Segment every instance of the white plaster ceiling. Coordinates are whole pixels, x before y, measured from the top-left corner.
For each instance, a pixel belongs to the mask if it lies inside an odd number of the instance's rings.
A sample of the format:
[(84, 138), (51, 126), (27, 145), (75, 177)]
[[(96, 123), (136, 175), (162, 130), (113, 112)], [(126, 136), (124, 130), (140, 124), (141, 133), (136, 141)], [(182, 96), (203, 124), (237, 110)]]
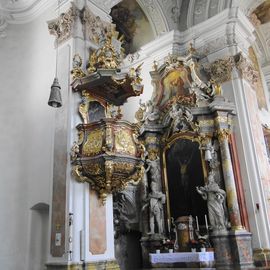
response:
[[(224, 0), (137, 0), (142, 9), (145, 13), (153, 28), (156, 35), (169, 31), (173, 29), (184, 30), (203, 21), (221, 11), (227, 7), (230, 1)], [(31, 21), (39, 15), (47, 6), (54, 4), (57, 0), (0, 0), (0, 32), (2, 23), (2, 29), (5, 23), (23, 23)], [(87, 0), (107, 13), (109, 13), (112, 7), (122, 0)], [(74, 2), (80, 2), (80, 0), (74, 0)]]
[[(247, 16), (259, 5), (264, 1), (262, 0), (188, 0), (136, 0), (144, 12), (148, 19), (156, 36), (174, 29), (176, 30), (183, 31), (195, 25), (200, 23), (217, 14), (230, 6), (239, 6)], [(0, 0), (0, 37), (5, 37), (7, 33), (8, 24), (19, 24), (28, 22), (36, 18), (50, 6), (57, 3), (57, 0)], [(87, 0), (97, 7), (104, 11), (108, 14), (113, 6), (122, 1), (120, 0)], [(269, 31), (267, 27), (260, 27), (261, 36), (265, 36), (264, 45), (270, 48), (270, 44)], [(66, 2), (70, 0), (60, 0), (60, 3)], [(75, 2), (82, 2), (82, 0), (72, 0)]]
[(0, 0), (0, 37), (6, 37), (7, 34), (8, 24), (20, 24), (29, 22), (36, 18), (50, 6), (54, 4), (56, 0)]
[(10, 11), (25, 9), (29, 8), (33, 4), (36, 2), (39, 2), (36, 0), (1, 0), (0, 4), (1, 6), (1, 8), (3, 8), (7, 10), (12, 10)]

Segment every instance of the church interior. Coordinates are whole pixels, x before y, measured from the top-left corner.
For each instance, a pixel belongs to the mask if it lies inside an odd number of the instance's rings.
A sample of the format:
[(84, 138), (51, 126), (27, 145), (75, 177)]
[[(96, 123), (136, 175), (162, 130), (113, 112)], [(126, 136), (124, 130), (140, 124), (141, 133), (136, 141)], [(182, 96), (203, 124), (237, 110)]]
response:
[(0, 5), (0, 104), (1, 132), (0, 247), (0, 270), (86, 270), (199, 269), (270, 269), (270, 0), (45, 0), (1, 0)]

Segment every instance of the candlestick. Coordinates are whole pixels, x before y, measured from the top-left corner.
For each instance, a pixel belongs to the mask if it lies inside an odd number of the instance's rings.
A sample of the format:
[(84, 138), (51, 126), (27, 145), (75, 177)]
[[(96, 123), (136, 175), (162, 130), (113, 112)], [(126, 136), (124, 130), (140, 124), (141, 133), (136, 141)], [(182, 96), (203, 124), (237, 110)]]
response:
[(171, 231), (171, 223), (170, 219), (167, 219), (168, 229), (169, 235)]
[(207, 232), (208, 230), (208, 226), (207, 215), (205, 215), (205, 221)]
[(198, 218), (196, 215), (196, 223), (197, 229), (199, 232), (199, 227)]

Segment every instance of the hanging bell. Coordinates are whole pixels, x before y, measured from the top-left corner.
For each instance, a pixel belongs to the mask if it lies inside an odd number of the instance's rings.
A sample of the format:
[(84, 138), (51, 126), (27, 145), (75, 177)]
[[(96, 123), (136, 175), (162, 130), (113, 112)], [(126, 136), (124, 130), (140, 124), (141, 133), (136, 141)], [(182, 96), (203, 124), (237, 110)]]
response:
[(48, 101), (48, 105), (53, 107), (55, 108), (60, 107), (62, 106), (61, 91), (60, 93), (61, 88), (57, 77), (55, 77), (52, 85), (51, 88), (50, 96)]

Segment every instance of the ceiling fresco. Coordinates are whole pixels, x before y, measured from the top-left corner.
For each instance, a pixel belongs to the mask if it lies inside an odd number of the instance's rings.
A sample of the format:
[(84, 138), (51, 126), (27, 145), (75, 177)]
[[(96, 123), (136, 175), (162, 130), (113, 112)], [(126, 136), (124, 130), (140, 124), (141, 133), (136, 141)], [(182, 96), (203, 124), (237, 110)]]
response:
[(253, 13), (255, 13), (257, 17), (261, 24), (264, 24), (270, 22), (270, 0), (267, 0), (256, 8)]
[(113, 21), (116, 25), (118, 30), (125, 38), (124, 49), (125, 47), (126, 54), (136, 52), (140, 47), (154, 39), (154, 34), (152, 30), (151, 26), (147, 18), (141, 8), (136, 1), (132, 0), (124, 0), (117, 5), (113, 7), (110, 14), (112, 17)]

